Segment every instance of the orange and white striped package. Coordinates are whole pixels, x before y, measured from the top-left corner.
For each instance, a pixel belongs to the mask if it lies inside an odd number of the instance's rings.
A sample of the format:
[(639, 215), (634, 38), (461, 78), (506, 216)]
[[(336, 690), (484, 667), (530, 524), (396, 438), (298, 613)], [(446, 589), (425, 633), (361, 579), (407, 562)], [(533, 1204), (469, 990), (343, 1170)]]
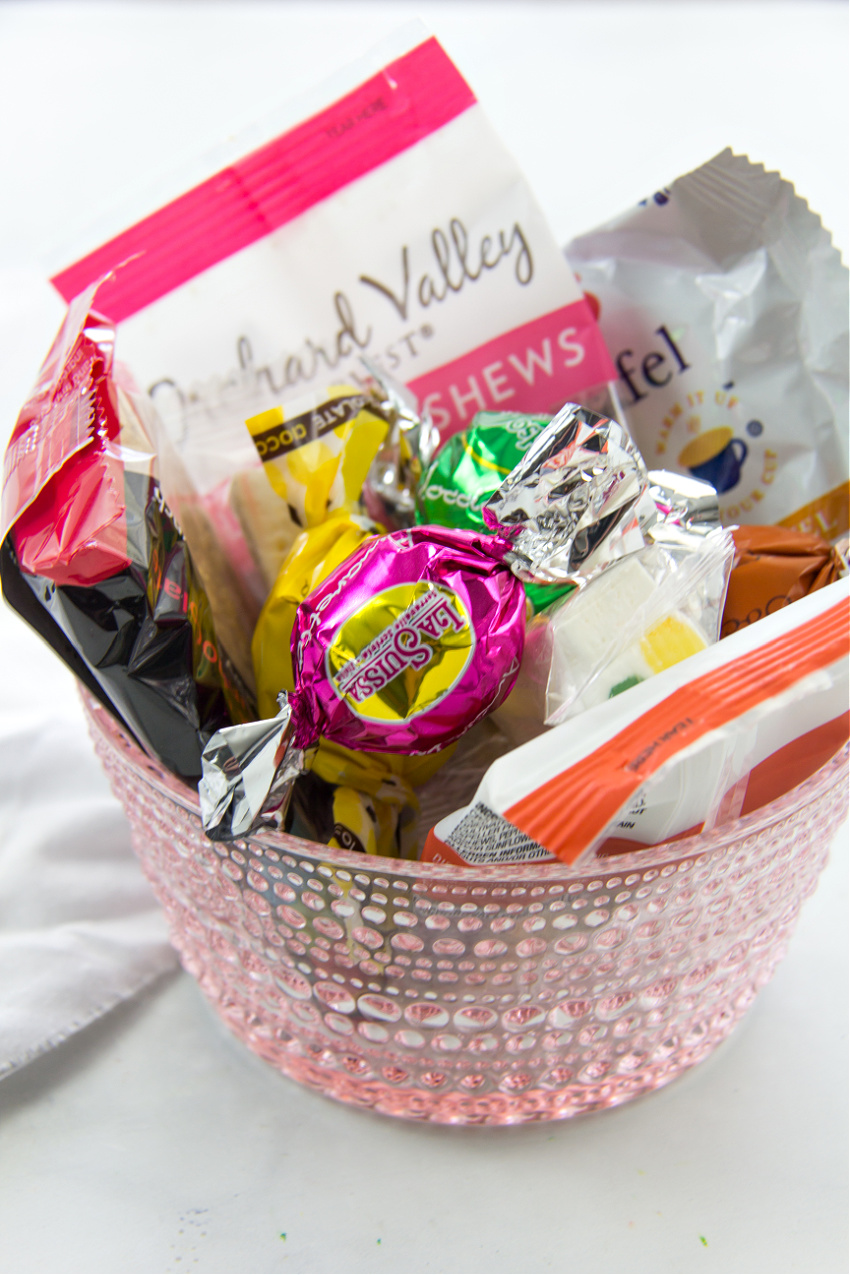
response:
[(620, 695), (547, 732), (494, 762), (483, 777), (471, 804), (440, 821), (429, 834), (422, 857), (426, 860), (476, 866), (557, 859), (572, 864), (694, 835), (756, 810), (799, 784), (833, 756), (848, 739), (848, 655), (850, 651), (850, 582), (846, 577), (731, 636)]

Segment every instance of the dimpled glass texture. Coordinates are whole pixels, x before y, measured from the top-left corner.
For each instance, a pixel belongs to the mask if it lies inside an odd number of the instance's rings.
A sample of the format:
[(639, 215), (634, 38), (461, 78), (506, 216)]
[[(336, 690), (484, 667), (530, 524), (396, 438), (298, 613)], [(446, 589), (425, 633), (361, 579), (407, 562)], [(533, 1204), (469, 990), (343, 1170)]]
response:
[[(846, 807), (847, 748), (805, 783), (764, 809), (708, 834), (601, 862), (592, 875), (561, 864), (468, 869), (367, 857), (271, 833), (227, 845), (208, 842), (201, 829), (196, 794), (142, 754), (100, 706), (85, 701), (96, 749), (132, 826), (134, 848), (165, 912), (183, 964), (237, 1038), (287, 1076), (336, 1099), (393, 1116), (456, 1124), (502, 1124), (557, 1119), (613, 1106), (662, 1086), (711, 1053), (739, 1021), (784, 954), (802, 903), (813, 890)], [(451, 790), (451, 766), (442, 783)]]

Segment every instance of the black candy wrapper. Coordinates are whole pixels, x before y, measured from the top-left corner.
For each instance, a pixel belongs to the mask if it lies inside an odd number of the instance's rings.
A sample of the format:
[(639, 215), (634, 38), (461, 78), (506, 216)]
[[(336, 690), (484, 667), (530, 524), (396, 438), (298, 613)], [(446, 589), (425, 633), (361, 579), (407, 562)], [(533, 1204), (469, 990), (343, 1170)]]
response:
[[(126, 474), (125, 497), (141, 497), (148, 556), (94, 586), (60, 585), (45, 577), (21, 571), (9, 536), (0, 548), (0, 579), (5, 600), (46, 640), (90, 691), (114, 714), (146, 750), (179, 777), (195, 782), (201, 775), (201, 754), (208, 739), (220, 728), (251, 716), (250, 697), (225, 653), (217, 645), (207, 595), (198, 583), (184, 540), (160, 498), (158, 484), (140, 475)], [(138, 488), (148, 486), (145, 496)]]

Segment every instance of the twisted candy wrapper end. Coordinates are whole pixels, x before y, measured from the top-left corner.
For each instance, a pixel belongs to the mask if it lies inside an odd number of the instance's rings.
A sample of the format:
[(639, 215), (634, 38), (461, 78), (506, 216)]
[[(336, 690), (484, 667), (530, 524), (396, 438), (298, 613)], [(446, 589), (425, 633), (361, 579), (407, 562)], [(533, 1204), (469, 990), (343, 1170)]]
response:
[(420, 411), (417, 399), (407, 387), (396, 381), (368, 356), (360, 355), (360, 361), (374, 383), (372, 407), (390, 422), (390, 431), (371, 466), (365, 485), (364, 496), (371, 515), (389, 527), (411, 525), (415, 516), (418, 479), (429, 464), (440, 442), (440, 437), (429, 413)]
[(643, 547), (645, 541), (635, 512), (649, 484), (646, 467), (626, 430), (616, 421), (575, 404), (566, 404), (534, 441), (525, 456), (481, 510), (487, 527), (512, 541), (505, 560), (518, 577), (527, 582), (582, 585), (612, 561)]
[(638, 508), (638, 517), (643, 533), (648, 541), (670, 547), (697, 548), (699, 542), (720, 525), (718, 493), (709, 483), (686, 475), (662, 470), (654, 470), (648, 476), (650, 485)]
[(202, 754), (202, 776), (198, 788), (203, 826), (206, 834), (212, 841), (230, 841), (246, 836), (261, 827), (281, 826), (287, 810), (294, 780), (303, 770), (304, 753), (292, 743), (293, 727), (292, 712), (284, 691), (279, 697), (280, 710), (276, 717), (221, 729), (211, 737)]

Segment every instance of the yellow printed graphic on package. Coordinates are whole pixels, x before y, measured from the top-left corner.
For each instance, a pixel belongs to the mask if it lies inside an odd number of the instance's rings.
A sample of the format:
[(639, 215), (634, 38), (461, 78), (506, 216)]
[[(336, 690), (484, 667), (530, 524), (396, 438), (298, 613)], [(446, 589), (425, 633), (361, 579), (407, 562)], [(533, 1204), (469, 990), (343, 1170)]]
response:
[(806, 534), (820, 535), (827, 539), (833, 540), (846, 533), (850, 525), (850, 485), (845, 481), (779, 522), (780, 526), (798, 530)]
[(335, 692), (357, 716), (372, 721), (393, 723), (406, 721), (432, 709), (448, 695), (466, 670), (475, 648), (475, 633), (468, 613), (459, 596), (447, 587), (422, 581), (394, 586), (375, 596), (341, 625), (327, 651), (326, 666)]
[(379, 526), (337, 510), (325, 522), (300, 534), (283, 563), (275, 583), (263, 607), (253, 635), (252, 653), (260, 717), (271, 718), (278, 712), (277, 694), (282, 690), (294, 690), (290, 643), (297, 608), (310, 592), (366, 540), (381, 530)]
[(246, 423), (271, 485), (288, 506), (294, 521), (303, 528), (315, 526), (323, 521), (331, 510), (352, 507), (359, 501), (368, 470), (388, 432), (388, 424), (372, 410), (368, 397), (354, 386), (340, 385), (249, 418)]

